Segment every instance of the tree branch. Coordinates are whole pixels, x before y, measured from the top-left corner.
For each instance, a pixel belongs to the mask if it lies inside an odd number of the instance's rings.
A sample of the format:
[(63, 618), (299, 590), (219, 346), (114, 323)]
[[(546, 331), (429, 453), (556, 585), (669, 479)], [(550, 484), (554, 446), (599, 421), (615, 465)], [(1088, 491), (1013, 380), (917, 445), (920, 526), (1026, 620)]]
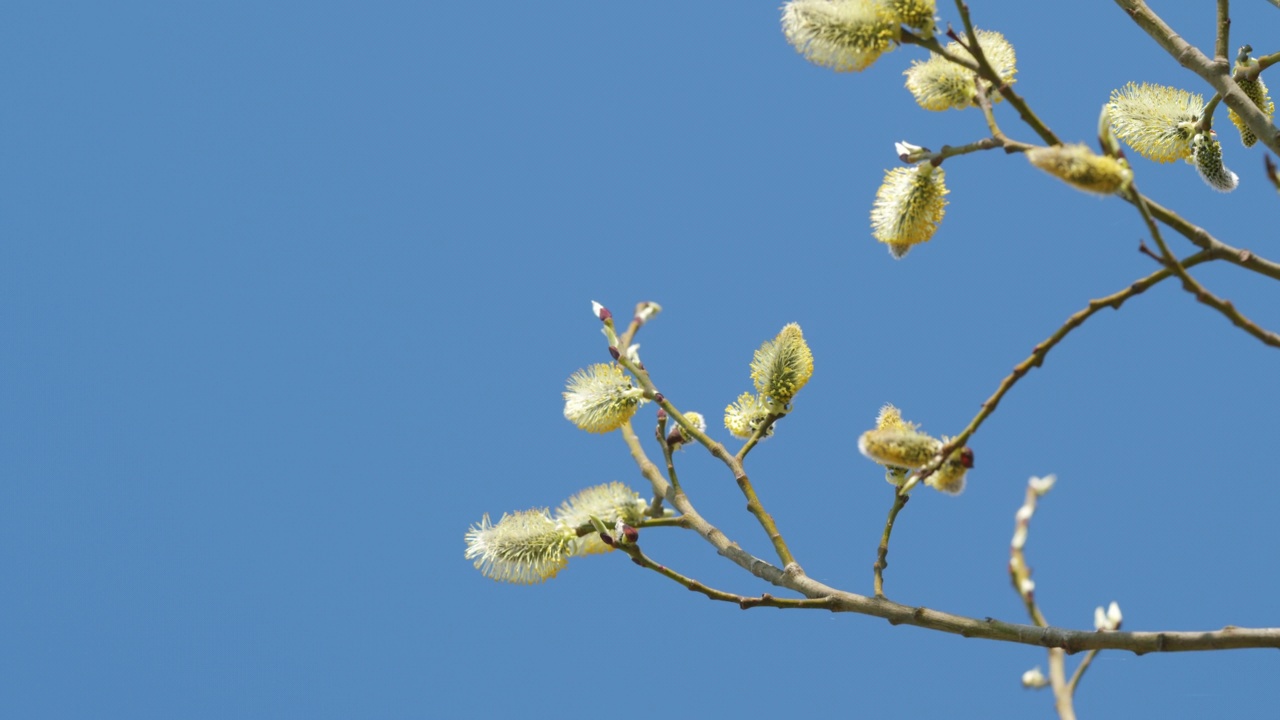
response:
[(894, 625), (904, 624), (957, 635), (1037, 646), (1061, 648), (1069, 653), (1098, 649), (1126, 650), (1134, 653), (1199, 651), (1253, 648), (1280, 648), (1280, 628), (1242, 628), (1228, 626), (1216, 631), (1166, 632), (1098, 632), (1006, 623), (992, 618), (976, 619), (837, 590), (806, 576), (797, 564), (783, 570), (744, 551), (699, 515), (684, 493), (675, 491), (645, 454), (630, 423), (624, 423), (620, 430), (641, 472), (677, 511), (684, 515), (688, 525), (727, 558), (752, 574), (772, 584), (789, 589), (815, 602), (791, 607), (820, 608), (835, 612), (847, 612), (881, 617)]
[(1190, 70), (1200, 77), (1222, 96), (1223, 102), (1236, 113), (1263, 144), (1274, 152), (1280, 155), (1280, 134), (1267, 117), (1245, 94), (1231, 76), (1226, 58), (1219, 61), (1211, 59), (1180, 36), (1141, 0), (1115, 0), (1116, 4), (1126, 11), (1139, 27), (1151, 37), (1182, 66)]

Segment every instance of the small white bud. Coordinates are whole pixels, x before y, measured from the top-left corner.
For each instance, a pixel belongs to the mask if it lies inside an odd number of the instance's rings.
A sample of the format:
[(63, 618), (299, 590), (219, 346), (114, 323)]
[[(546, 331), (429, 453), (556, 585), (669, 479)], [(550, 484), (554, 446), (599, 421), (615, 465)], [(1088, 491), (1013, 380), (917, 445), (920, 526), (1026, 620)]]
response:
[(1030, 520), (1034, 513), (1034, 509), (1027, 505), (1025, 505), (1020, 507), (1015, 516), (1016, 522), (1024, 523)]
[(1023, 687), (1033, 689), (1040, 689), (1048, 685), (1049, 681), (1038, 666), (1023, 673), (1021, 680)]
[(626, 355), (629, 361), (634, 364), (640, 365), (641, 363), (638, 353), (640, 345), (638, 344), (632, 344), (627, 349)]
[(655, 302), (646, 302), (638, 312), (636, 316), (641, 324), (646, 323), (658, 314), (662, 309), (660, 305)]
[(1043, 477), (1032, 477), (1029, 481), (1029, 488), (1038, 496), (1043, 496), (1052, 488), (1056, 481), (1056, 475), (1051, 474)]
[(1025, 596), (1029, 595), (1035, 591), (1035, 583), (1031, 578), (1027, 577), (1021, 580), (1019, 584), (1019, 591)]
[(909, 141), (905, 141), (893, 143), (893, 151), (897, 152), (897, 158), (905, 163), (918, 163), (918, 161), (923, 160), (925, 155), (929, 154), (927, 147), (921, 147), (918, 145), (912, 145)]
[[(1095, 628), (1100, 631), (1110, 631), (1115, 630), (1118, 626), (1118, 619), (1114, 622), (1109, 612), (1100, 606), (1095, 609), (1094, 620)], [(1118, 606), (1113, 603), (1112, 606), (1115, 607), (1117, 619), (1119, 614)]]
[(1114, 601), (1110, 603), (1107, 612), (1107, 619), (1111, 627), (1110, 629), (1114, 630), (1119, 628), (1123, 619), (1123, 616), (1117, 603)]
[(596, 301), (592, 301), (592, 311), (594, 316), (598, 319), (602, 319), (602, 313), (605, 309), (603, 305)]

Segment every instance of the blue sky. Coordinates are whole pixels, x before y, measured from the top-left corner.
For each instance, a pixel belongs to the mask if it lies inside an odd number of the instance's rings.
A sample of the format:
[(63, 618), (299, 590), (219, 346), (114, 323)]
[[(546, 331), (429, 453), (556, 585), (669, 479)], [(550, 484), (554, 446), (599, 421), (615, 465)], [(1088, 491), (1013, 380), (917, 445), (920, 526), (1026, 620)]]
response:
[[(659, 708), (749, 717), (806, 713), (900, 717), (1050, 717), (1051, 696), (1019, 688), (1021, 672), (1046, 660), (1035, 648), (961, 639), (851, 615), (740, 609), (707, 601), (613, 554), (577, 560), (549, 584), (515, 588), (483, 578), (463, 557), (463, 532), (483, 515), (556, 504), (581, 488), (617, 479), (645, 490), (618, 436), (579, 432), (561, 416), (564, 379), (606, 355), (590, 300), (625, 314), (641, 299), (666, 309), (640, 336), (644, 360), (667, 397), (714, 420), (749, 385), (750, 353), (789, 321), (802, 324), (817, 370), (779, 431), (749, 457), (756, 488), (810, 576), (864, 594), (892, 490), (854, 445), (886, 401), (935, 434), (958, 433), (1010, 368), (1072, 313), (1155, 269), (1136, 249), (1145, 229), (1131, 206), (1073, 191), (1015, 157), (990, 152), (947, 161), (950, 207), (936, 238), (897, 263), (868, 235), (868, 209), (897, 141), (961, 145), (986, 133), (978, 112), (925, 113), (902, 87), (902, 71), (923, 53), (900, 48), (857, 76), (810, 66), (783, 41), (775, 3), (693, 3), (131, 3), (9, 2), (0, 21), (4, 132), (0, 232), (0, 716), (53, 718), (390, 718), (644, 714)], [(1028, 550), (1043, 609), (1055, 625), (1090, 628), (1094, 606), (1118, 600), (1131, 630), (1188, 630), (1277, 625), (1280, 490), (1273, 478), (1279, 356), (1168, 282), (1089, 321), (1011, 392), (971, 443), (978, 462), (961, 497), (922, 492), (899, 517), (885, 582), (891, 599), (957, 613), (1025, 621), (1005, 570), (1014, 515), (1030, 475), (1060, 476), (1034, 520)], [(1004, 32), (1019, 53), (1018, 89), (1062, 138), (1089, 141), (1108, 93), (1132, 79), (1203, 89), (1108, 2), (1055, 8), (1009, 0), (973, 0), (977, 25)], [(1076, 699), (1082, 717), (1259, 717), (1277, 707), (1274, 651), (1098, 657)], [(1188, 167), (1133, 161), (1141, 188), (1225, 241), (1275, 259), (1275, 193), (1263, 181), (1261, 152), (1244, 150), (1221, 117), (1226, 161), (1243, 179), (1232, 195), (1212, 194)], [(724, 469), (694, 448), (681, 454), (682, 479), (700, 511), (749, 551), (768, 558), (771, 549)], [(641, 543), (654, 558), (717, 587), (747, 595), (770, 591), (688, 532), (649, 529)], [(1280, 327), (1275, 284), (1227, 265), (1196, 274), (1266, 327)], [(1249, 41), (1262, 53), (1279, 16), (1267, 3), (1236, 3), (1233, 46)], [(1213, 4), (1154, 3), (1190, 42), (1212, 46)], [(1034, 140), (1004, 105), (996, 113), (1012, 138)]]

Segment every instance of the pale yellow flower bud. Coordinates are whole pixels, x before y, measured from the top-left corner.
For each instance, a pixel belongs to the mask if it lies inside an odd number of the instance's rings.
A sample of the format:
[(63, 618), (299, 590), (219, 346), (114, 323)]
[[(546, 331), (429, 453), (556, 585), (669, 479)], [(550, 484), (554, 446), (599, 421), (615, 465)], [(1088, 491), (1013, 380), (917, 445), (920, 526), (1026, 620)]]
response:
[(955, 495), (960, 493), (964, 490), (967, 471), (973, 467), (973, 453), (969, 448), (965, 447), (954, 451), (948, 459), (931, 475), (925, 480), (925, 484), (944, 493)]
[(565, 401), (564, 416), (577, 426), (589, 432), (604, 433), (617, 429), (624, 422), (630, 419), (644, 402), (643, 391), (633, 386), (630, 378), (620, 365), (601, 363), (576, 372), (568, 379), (563, 397)]
[(1195, 126), (1204, 110), (1203, 99), (1201, 95), (1170, 87), (1144, 83), (1140, 85), (1131, 82), (1112, 92), (1108, 106), (1111, 123), (1116, 136), (1141, 155), (1156, 162), (1165, 163), (1190, 157), (1190, 144)]
[(919, 30), (932, 31), (936, 9), (936, 0), (886, 0), (886, 4), (900, 23)]
[[(1253, 79), (1243, 79), (1237, 82), (1240, 87), (1253, 103), (1257, 107), (1270, 119), (1274, 118), (1275, 106), (1267, 87), (1260, 75)], [(1228, 116), (1230, 120), (1238, 129), (1244, 146), (1251, 147), (1256, 143), (1257, 137), (1245, 124), (1243, 120), (1234, 110), (1228, 109)], [(1249, 59), (1237, 63), (1235, 70), (1247, 69), (1257, 65), (1257, 61), (1253, 59)]]
[(785, 37), (797, 50), (813, 63), (839, 72), (860, 71), (871, 65), (882, 54), (890, 49), (899, 38), (900, 26), (890, 9), (876, 0), (791, 0), (783, 6), (782, 25)]
[[(582, 490), (561, 504), (556, 513), (556, 520), (570, 528), (578, 528), (591, 522), (593, 516), (607, 526), (613, 526), (620, 521), (630, 525), (640, 525), (648, 504), (635, 492), (621, 482), (611, 482)], [(574, 555), (586, 555), (607, 552), (614, 548), (601, 541), (597, 532), (578, 537)]]
[[(927, 61), (914, 61), (911, 67), (904, 73), (907, 77), (906, 86), (923, 109), (934, 111), (973, 107), (979, 90), (974, 71), (961, 65), (953, 63), (942, 55), (932, 53)], [(1011, 44), (997, 31), (975, 30), (982, 52), (1005, 84), (1013, 84), (1016, 72), (1016, 54)], [(972, 56), (959, 42), (951, 42), (943, 48), (953, 55), (972, 61)], [(992, 94), (992, 102), (999, 102), (1003, 98), (998, 94)]]
[(944, 196), (949, 192), (945, 185), (945, 174), (942, 168), (935, 168), (928, 162), (914, 167), (892, 169), (886, 172), (884, 180), (877, 192), (871, 213), (872, 234), (879, 241), (888, 245), (892, 256), (900, 259), (915, 245), (931, 239), (944, 215), (947, 202)]
[[(742, 393), (735, 402), (726, 407), (724, 422), (727, 429), (736, 437), (744, 439), (750, 438), (769, 414), (769, 407), (763, 399), (750, 393)], [(766, 433), (766, 437), (772, 434), (772, 425)]]
[(487, 577), (499, 581), (517, 584), (536, 584), (553, 577), (566, 565), (575, 548), (576, 536), (574, 529), (552, 520), (547, 509), (533, 509), (503, 516), (497, 524), (492, 524), (487, 513), (480, 523), (471, 527), (466, 534), (467, 549), (465, 555)]
[(813, 357), (798, 324), (792, 323), (785, 326), (773, 341), (767, 341), (755, 352), (751, 365), (751, 376), (760, 395), (773, 401), (775, 411), (781, 411), (808, 381), (813, 373)]
[(1132, 178), (1132, 173), (1127, 166), (1115, 158), (1096, 155), (1086, 145), (1075, 144), (1035, 148), (1026, 152), (1027, 159), (1035, 166), (1084, 191), (1101, 194), (1112, 194), (1127, 186)]
[(913, 430), (882, 430), (878, 429), (864, 432), (858, 440), (858, 449), (865, 456), (882, 465), (913, 469), (924, 467), (936, 456), (942, 445), (940, 441), (926, 434)]

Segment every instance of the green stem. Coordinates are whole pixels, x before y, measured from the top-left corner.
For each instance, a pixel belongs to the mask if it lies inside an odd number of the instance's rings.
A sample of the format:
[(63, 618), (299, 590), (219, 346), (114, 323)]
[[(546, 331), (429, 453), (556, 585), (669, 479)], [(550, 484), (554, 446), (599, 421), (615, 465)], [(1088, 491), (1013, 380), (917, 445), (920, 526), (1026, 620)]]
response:
[(884, 598), (883, 585), (883, 571), (888, 565), (887, 558), (889, 543), (896, 517), (909, 500), (910, 495), (896, 487), (894, 502), (889, 512), (878, 550), (877, 561), (873, 564), (874, 576), (874, 595), (878, 598)]

